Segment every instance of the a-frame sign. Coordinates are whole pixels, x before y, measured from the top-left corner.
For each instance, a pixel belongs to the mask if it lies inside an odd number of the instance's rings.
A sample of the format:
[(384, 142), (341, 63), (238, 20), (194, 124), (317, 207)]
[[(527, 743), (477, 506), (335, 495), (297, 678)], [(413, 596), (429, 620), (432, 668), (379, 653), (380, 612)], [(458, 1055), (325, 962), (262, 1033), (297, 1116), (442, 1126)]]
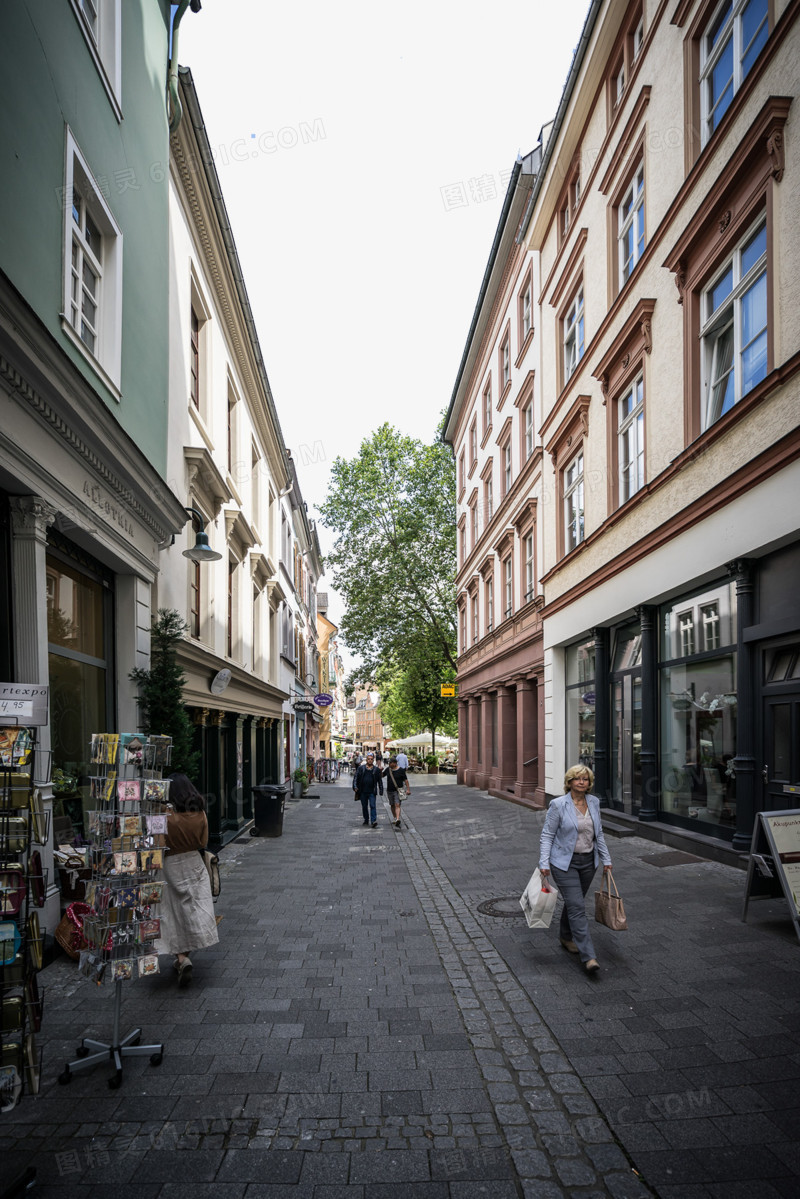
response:
[(785, 896), (797, 936), (800, 941), (800, 809), (778, 812), (758, 812), (754, 828), (748, 865), (742, 921), (746, 920), (749, 901), (752, 896)]

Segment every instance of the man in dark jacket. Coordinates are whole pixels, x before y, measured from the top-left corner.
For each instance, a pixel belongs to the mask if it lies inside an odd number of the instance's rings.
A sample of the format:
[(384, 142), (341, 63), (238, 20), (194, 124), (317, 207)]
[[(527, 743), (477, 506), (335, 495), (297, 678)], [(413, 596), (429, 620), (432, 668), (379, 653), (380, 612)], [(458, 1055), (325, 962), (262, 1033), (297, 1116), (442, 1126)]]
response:
[(361, 802), (364, 826), (370, 824), (373, 829), (377, 828), (377, 813), (376, 800), (377, 794), (383, 795), (383, 787), (381, 771), (375, 766), (373, 754), (368, 752), (366, 762), (358, 767), (353, 783), (353, 790)]

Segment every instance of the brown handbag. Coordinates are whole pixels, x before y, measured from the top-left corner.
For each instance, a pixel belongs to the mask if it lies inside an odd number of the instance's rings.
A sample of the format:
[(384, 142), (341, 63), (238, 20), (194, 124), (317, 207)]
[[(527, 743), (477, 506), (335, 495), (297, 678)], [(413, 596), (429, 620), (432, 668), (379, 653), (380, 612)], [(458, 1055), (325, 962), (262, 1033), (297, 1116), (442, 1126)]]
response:
[[(626, 915), (622, 899), (619, 893), (610, 871), (604, 875), (603, 889), (595, 893), (595, 920), (614, 931), (624, 931), (628, 928)], [(614, 894), (610, 893), (613, 885)]]

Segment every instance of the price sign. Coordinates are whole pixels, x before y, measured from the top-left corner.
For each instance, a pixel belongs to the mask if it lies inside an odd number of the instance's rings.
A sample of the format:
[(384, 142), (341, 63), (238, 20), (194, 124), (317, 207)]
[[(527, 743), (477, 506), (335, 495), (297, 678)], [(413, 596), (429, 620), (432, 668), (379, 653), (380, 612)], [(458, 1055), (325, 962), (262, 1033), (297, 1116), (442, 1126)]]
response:
[(0, 683), (0, 725), (11, 726), (40, 726), (48, 723), (48, 706), (49, 688), (44, 686), (15, 683)]

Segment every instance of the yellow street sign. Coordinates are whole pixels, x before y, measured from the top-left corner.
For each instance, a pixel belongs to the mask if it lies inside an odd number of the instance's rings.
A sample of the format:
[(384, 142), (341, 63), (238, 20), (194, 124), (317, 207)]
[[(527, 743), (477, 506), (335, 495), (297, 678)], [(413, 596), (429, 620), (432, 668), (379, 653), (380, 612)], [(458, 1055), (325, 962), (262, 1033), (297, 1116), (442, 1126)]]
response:
[(441, 684), (441, 697), (455, 697), (456, 693), (456, 686), (453, 684)]

